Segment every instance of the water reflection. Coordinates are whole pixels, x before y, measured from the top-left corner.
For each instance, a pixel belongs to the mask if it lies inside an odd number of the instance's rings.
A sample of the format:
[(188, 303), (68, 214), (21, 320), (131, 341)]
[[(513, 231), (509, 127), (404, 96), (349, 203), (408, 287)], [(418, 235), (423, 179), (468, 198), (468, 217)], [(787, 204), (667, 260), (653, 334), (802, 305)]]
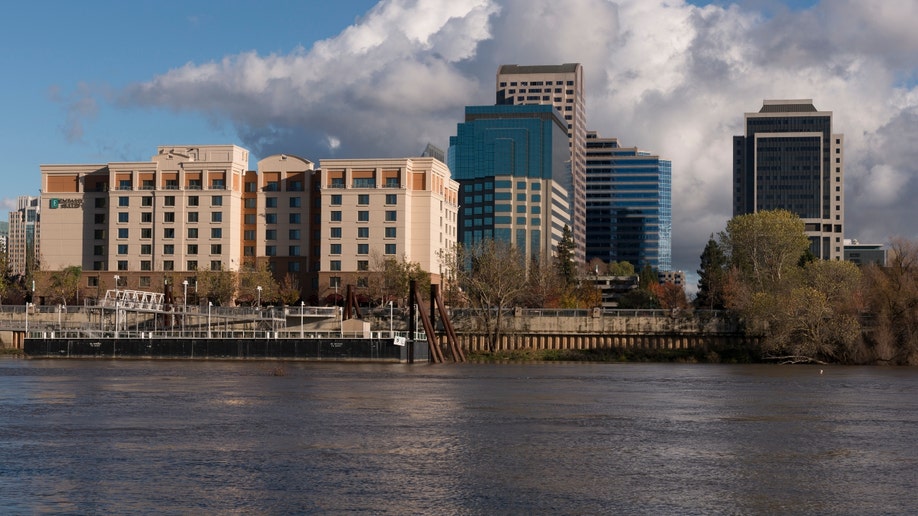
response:
[(611, 364), (406, 365), (286, 363), (284, 376), (273, 376), (274, 363), (240, 362), (4, 360), (0, 370), (0, 512), (311, 513), (346, 512), (413, 514), (571, 513), (707, 514), (714, 513), (904, 513), (915, 505), (918, 374), (912, 369), (829, 368), (822, 374), (810, 367)]

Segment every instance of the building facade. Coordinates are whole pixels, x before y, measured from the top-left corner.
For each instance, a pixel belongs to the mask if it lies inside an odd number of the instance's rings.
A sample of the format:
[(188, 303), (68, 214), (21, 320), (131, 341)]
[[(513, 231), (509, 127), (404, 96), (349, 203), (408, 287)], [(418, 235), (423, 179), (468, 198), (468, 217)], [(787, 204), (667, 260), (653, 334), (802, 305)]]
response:
[(881, 244), (864, 244), (855, 239), (846, 239), (844, 246), (844, 260), (849, 261), (858, 265), (863, 265), (873, 263), (883, 267), (887, 266), (887, 259), (888, 253), (886, 248)]
[(393, 159), (322, 159), (319, 180), (321, 214), (320, 243), (320, 267), (315, 287), (320, 300), (333, 300), (342, 296), (346, 285), (353, 285), (365, 296), (375, 300), (382, 294), (372, 289), (371, 278), (378, 277), (387, 260), (392, 260), (417, 263), (423, 270), (431, 273), (431, 282), (438, 283), (441, 274), (440, 251), (452, 249), (456, 242), (458, 215), (458, 183), (451, 178), (449, 170), (443, 162), (431, 157)]
[(634, 147), (620, 147), (616, 138), (602, 138), (592, 130), (587, 137), (587, 160), (586, 199), (587, 203), (586, 250), (587, 260), (598, 258), (607, 263), (625, 261), (630, 262), (637, 271), (648, 265), (659, 271), (670, 271), (672, 267), (672, 171), (671, 162)]
[(243, 260), (243, 246), (239, 229), (243, 211), (243, 183), (248, 163), (248, 151), (233, 145), (207, 146), (162, 146), (148, 162), (117, 162), (89, 165), (41, 165), (42, 187), (41, 205), (47, 213), (41, 234), (43, 270), (58, 270), (71, 266), (82, 266), (86, 287), (103, 290), (114, 285), (114, 276), (118, 276), (119, 287), (159, 290), (159, 285), (171, 278), (177, 283), (198, 269), (238, 270)]
[(844, 136), (833, 132), (831, 112), (817, 110), (810, 99), (800, 100), (765, 100), (760, 112), (745, 114), (745, 136), (734, 136), (733, 155), (733, 216), (783, 208), (796, 214), (803, 220), (811, 245), (810, 250), (817, 258), (838, 260), (842, 259), (844, 250)]
[(586, 208), (586, 122), (583, 69), (579, 62), (560, 65), (537, 65), (533, 66), (507, 65), (500, 66), (497, 75), (497, 86), (496, 101), (498, 105), (519, 105), (532, 104), (553, 106), (562, 114), (567, 133), (569, 150), (568, 165), (571, 178), (569, 189), (572, 209), (571, 229), (576, 248), (576, 259), (581, 262), (585, 262)]
[(501, 240), (514, 244), (523, 256), (548, 264), (563, 234), (563, 228), (572, 224), (571, 192), (572, 179), (567, 167), (569, 152), (566, 124), (557, 110), (551, 105), (497, 105), (493, 106), (471, 106), (466, 108), (465, 122), (458, 124), (457, 135), (450, 138), (449, 161), (453, 176), (460, 184), (459, 241), (469, 246), (485, 239)]
[(7, 241), (6, 241), (9, 271), (12, 276), (23, 276), (41, 260), (40, 231), (41, 204), (39, 197), (21, 196), (17, 199), (17, 210), (9, 212)]

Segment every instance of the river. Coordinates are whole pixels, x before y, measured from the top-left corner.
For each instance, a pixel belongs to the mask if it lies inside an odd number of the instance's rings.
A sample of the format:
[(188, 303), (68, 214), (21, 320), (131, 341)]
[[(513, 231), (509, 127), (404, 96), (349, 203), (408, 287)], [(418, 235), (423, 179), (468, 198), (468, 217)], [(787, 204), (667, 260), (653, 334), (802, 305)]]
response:
[(906, 514), (918, 510), (918, 370), (911, 368), (801, 366), (642, 364), (495, 364), (431, 365), (229, 361), (40, 360), (0, 359), (0, 513), (135, 514), (341, 514)]

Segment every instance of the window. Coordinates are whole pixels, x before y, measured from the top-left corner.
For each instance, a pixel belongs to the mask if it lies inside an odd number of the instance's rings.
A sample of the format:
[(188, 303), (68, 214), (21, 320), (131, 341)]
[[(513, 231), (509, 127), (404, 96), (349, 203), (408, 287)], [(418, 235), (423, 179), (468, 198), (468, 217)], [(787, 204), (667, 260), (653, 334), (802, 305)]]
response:
[(333, 194), (335, 195), (331, 195), (331, 199), (330, 204), (333, 205), (341, 205), (342, 203), (342, 196), (339, 194)]
[(104, 269), (102, 261), (93, 261), (93, 265), (92, 270), (94, 270), (99, 271)]
[(246, 182), (245, 185), (245, 191), (248, 192), (257, 192), (257, 183), (255, 182)]
[(197, 239), (198, 237), (198, 228), (188, 228), (187, 231), (187, 237), (190, 239)]
[(388, 255), (395, 255), (396, 253), (396, 244), (386, 244), (385, 247), (385, 254)]
[(250, 225), (255, 224), (256, 224), (256, 215), (254, 214), (245, 214), (244, 217), (244, 224)]
[(386, 194), (385, 199), (385, 203), (388, 205), (393, 205), (397, 204), (397, 199), (398, 199), (396, 194)]
[(300, 262), (298, 261), (289, 261), (288, 264), (288, 272), (295, 273), (300, 271)]
[(164, 238), (167, 239), (173, 239), (175, 236), (175, 228), (164, 228)]
[(301, 197), (290, 197), (289, 200), (289, 207), (292, 208), (300, 208), (301, 206)]
[(103, 240), (107, 237), (105, 237), (106, 231), (103, 229), (95, 229), (94, 232), (94, 239), (99, 240)]
[(365, 260), (358, 260), (357, 263), (357, 270), (360, 271), (368, 271), (369, 269), (369, 261)]
[(276, 246), (272, 245), (269, 245), (265, 247), (265, 255), (268, 256), (276, 256)]
[(121, 190), (130, 190), (132, 189), (132, 185), (131, 180), (127, 180), (121, 179), (123, 180), (119, 180), (119, 185), (118, 189)]
[(211, 184), (211, 189), (217, 190), (221, 190), (225, 189), (225, 183), (224, 179), (212, 179)]
[(118, 206), (121, 207), (128, 207), (129, 205), (129, 197), (125, 196), (119, 196), (118, 199)]
[(173, 207), (175, 206), (175, 196), (165, 196), (164, 199), (164, 206)]
[(152, 223), (152, 212), (142, 212), (141, 215), (141, 222), (144, 223)]
[(302, 192), (304, 189), (303, 185), (303, 181), (296, 180), (288, 181), (287, 191), (296, 192)]
[(117, 247), (117, 254), (122, 255), (124, 255), (128, 253), (128, 245), (126, 244), (119, 244)]
[(289, 223), (292, 224), (300, 224), (301, 222), (301, 214), (299, 213), (289, 213)]
[(394, 210), (387, 210), (385, 213), (385, 220), (388, 222), (393, 222), (397, 220), (397, 212)]
[(163, 263), (163, 270), (167, 271), (171, 271), (174, 270), (174, 261), (172, 260), (164, 260)]
[(105, 222), (105, 214), (103, 213), (98, 213), (94, 214), (94, 223), (97, 224), (104, 224)]
[(211, 206), (222, 206), (223, 204), (223, 196), (213, 196), (211, 199)]
[(335, 288), (340, 287), (341, 282), (341, 278), (336, 276), (333, 276), (329, 278), (330, 280), (330, 284), (329, 284), (331, 288)]
[(358, 238), (369, 238), (369, 227), (358, 227)]
[(195, 207), (199, 206), (199, 196), (189, 196), (188, 199), (188, 206), (191, 207)]
[(198, 261), (196, 260), (192, 260), (188, 261), (186, 265), (187, 265), (186, 270), (190, 271), (194, 271), (198, 269)]
[(360, 205), (368, 205), (369, 203), (369, 197), (371, 197), (367, 194), (359, 194), (358, 196), (358, 200), (357, 204)]
[(129, 238), (129, 232), (128, 228), (118, 228), (118, 238), (120, 239), (124, 239)]
[(196, 244), (188, 244), (187, 247), (187, 254), (192, 255), (197, 255), (198, 253), (198, 245)]
[(129, 213), (127, 212), (119, 212), (118, 215), (118, 222), (121, 223), (125, 223), (129, 222)]
[(106, 199), (104, 198), (97, 198), (94, 200), (94, 204), (95, 208), (105, 208), (106, 206)]
[(140, 269), (143, 271), (148, 271), (152, 270), (152, 261), (150, 260), (142, 260), (140, 263)]
[(368, 222), (369, 220), (369, 211), (358, 211), (358, 221), (363, 222)]
[(290, 229), (288, 232), (288, 239), (291, 240), (300, 240), (300, 237), (301, 233), (299, 229)]
[(210, 266), (211, 270), (217, 271), (222, 270), (222, 262), (219, 260), (213, 260), (210, 262)]
[(167, 255), (171, 255), (174, 254), (174, 244), (167, 244), (163, 246), (163, 254)]
[(97, 245), (93, 246), (93, 255), (98, 256), (102, 256), (104, 253), (104, 246), (102, 245)]
[(128, 261), (126, 260), (119, 260), (117, 263), (117, 270), (121, 271), (125, 271), (128, 270)]
[(178, 188), (178, 184), (177, 180), (166, 180), (165, 183), (164, 189), (169, 190), (177, 190)]
[(256, 238), (256, 231), (254, 230), (245, 230), (244, 233), (244, 240), (250, 241), (254, 241)]
[(339, 222), (342, 220), (341, 215), (341, 211), (331, 211), (330, 214), (330, 220), (334, 222)]
[(222, 238), (222, 228), (211, 228), (211, 238), (217, 239)]
[(279, 198), (275, 197), (266, 197), (265, 200), (265, 204), (266, 208), (277, 208), (278, 204), (277, 202)]
[(333, 243), (334, 244), (330, 244), (330, 254), (335, 255), (340, 255), (341, 253), (341, 244), (337, 244)]
[(277, 181), (268, 181), (265, 186), (263, 190), (273, 192), (279, 191), (279, 186)]
[(253, 209), (257, 207), (257, 199), (253, 198), (249, 198), (244, 200), (244, 207), (248, 209)]
[(222, 254), (222, 245), (220, 244), (211, 244), (210, 254)]
[(300, 250), (300, 246), (298, 245), (293, 245), (288, 247), (288, 256), (300, 256), (301, 251)]
[(189, 223), (197, 223), (199, 220), (199, 216), (198, 212), (188, 212), (187, 217)]
[(213, 222), (217, 223), (222, 222), (222, 212), (216, 211), (218, 212), (212, 212), (211, 215), (211, 222)]
[(386, 227), (385, 230), (385, 237), (388, 238), (396, 238), (397, 234), (397, 228), (393, 227)]
[(400, 186), (400, 179), (396, 177), (394, 178), (386, 178), (385, 185), (386, 188), (399, 188)]
[(342, 233), (342, 229), (339, 227), (333, 227), (331, 228), (330, 229), (330, 238), (341, 238)]
[(244, 256), (249, 257), (254, 257), (255, 255), (255, 247), (253, 246), (244, 246)]
[(189, 183), (188, 189), (191, 190), (201, 190), (202, 188), (202, 181), (199, 179), (190, 179), (188, 185)]
[(357, 247), (357, 254), (360, 255), (365, 255), (369, 254), (369, 244), (358, 244)]
[(267, 229), (265, 235), (266, 240), (276, 240), (277, 238), (276, 233), (277, 235), (277, 230), (273, 229)]
[(152, 237), (152, 228), (142, 228), (141, 231), (141, 238), (144, 239), (151, 239)]
[(277, 214), (275, 213), (269, 213), (265, 214), (265, 223), (268, 224), (276, 224), (277, 222)]
[(155, 189), (154, 182), (153, 180), (146, 179), (141, 181), (141, 189), (144, 190), (153, 190)]
[(331, 260), (329, 269), (332, 271), (340, 271), (341, 269), (341, 261), (339, 260)]
[(148, 244), (142, 244), (140, 247), (140, 254), (143, 255), (151, 255), (152, 253), (152, 245)]

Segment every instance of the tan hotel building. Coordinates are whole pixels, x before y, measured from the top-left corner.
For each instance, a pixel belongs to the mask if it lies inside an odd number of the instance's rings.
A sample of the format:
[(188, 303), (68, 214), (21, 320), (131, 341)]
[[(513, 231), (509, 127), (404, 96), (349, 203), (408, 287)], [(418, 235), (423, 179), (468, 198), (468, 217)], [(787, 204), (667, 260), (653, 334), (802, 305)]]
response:
[[(245, 263), (266, 260), (279, 282), (288, 272), (298, 278), (304, 300), (317, 301), (332, 280), (354, 282), (363, 277), (363, 257), (370, 249), (419, 262), (425, 271), (438, 271), (437, 250), (455, 242), (457, 186), (445, 165), (431, 158), (410, 158), (399, 160), (328, 160), (329, 171), (318, 171), (310, 161), (291, 155), (272, 155), (258, 162), (258, 172), (248, 170), (249, 151), (234, 145), (201, 146), (160, 146), (149, 162), (117, 162), (87, 165), (42, 165), (41, 224), (40, 242), (42, 270), (51, 271), (75, 265), (82, 266), (84, 295), (95, 298), (114, 286), (114, 276), (120, 276), (119, 287), (160, 292), (164, 281), (174, 285), (193, 280), (196, 269), (237, 270)], [(340, 246), (352, 238), (347, 257), (335, 260), (329, 255), (331, 234), (340, 232), (335, 242)], [(332, 210), (335, 200), (343, 203)]]

